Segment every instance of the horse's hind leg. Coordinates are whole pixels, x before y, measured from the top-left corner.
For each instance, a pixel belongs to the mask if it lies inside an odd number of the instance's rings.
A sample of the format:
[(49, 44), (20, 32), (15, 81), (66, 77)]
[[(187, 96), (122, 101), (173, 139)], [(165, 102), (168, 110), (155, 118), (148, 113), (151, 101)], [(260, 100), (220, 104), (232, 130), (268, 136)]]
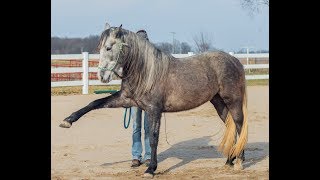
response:
[(228, 110), (223, 100), (219, 94), (216, 94), (210, 101), (214, 106), (217, 111), (218, 114), (222, 121), (225, 123), (226, 118), (227, 116)]
[[(222, 121), (225, 123), (228, 112), (228, 109), (226, 105), (223, 100), (219, 94), (216, 94), (210, 101), (214, 106), (217, 111), (218, 114)], [(233, 162), (234, 161), (236, 157), (232, 157), (231, 159), (229, 156), (225, 164), (229, 166), (233, 166), (234, 165)]]
[[(236, 126), (236, 129), (239, 135), (240, 136), (242, 129), (244, 120), (243, 107), (243, 102), (242, 98), (239, 97), (234, 99), (230, 98), (224, 98), (224, 101), (228, 108)], [(242, 169), (242, 163), (245, 159), (244, 154), (244, 150), (242, 149), (236, 156), (236, 162), (234, 166), (235, 171), (236, 170), (238, 170)], [(239, 141), (240, 137), (239, 136), (237, 144), (240, 143), (246, 143), (246, 140), (243, 140), (243, 142)]]

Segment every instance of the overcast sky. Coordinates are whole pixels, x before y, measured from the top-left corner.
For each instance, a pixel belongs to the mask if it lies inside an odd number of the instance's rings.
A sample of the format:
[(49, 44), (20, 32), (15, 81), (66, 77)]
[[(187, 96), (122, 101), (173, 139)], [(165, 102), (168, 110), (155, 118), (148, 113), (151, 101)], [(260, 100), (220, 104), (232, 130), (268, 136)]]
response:
[(262, 49), (269, 50), (269, 11), (268, 6), (261, 6), (260, 12), (253, 16), (249, 16), (248, 11), (242, 8), (240, 4), (240, 0), (51, 0), (51, 36), (66, 37), (85, 37), (91, 35), (100, 35), (104, 27), (105, 22), (109, 22), (110, 26), (119, 26), (121, 23), (123, 28), (134, 32), (141, 29), (145, 29), (148, 33), (149, 39), (153, 42), (172, 42), (172, 34), (169, 32), (175, 32), (175, 38), (181, 42), (187, 42), (191, 45), (194, 45), (192, 37), (202, 31), (209, 34), (212, 39), (212, 45), (217, 48), (227, 51), (236, 51), (245, 46), (250, 46), (258, 50)]

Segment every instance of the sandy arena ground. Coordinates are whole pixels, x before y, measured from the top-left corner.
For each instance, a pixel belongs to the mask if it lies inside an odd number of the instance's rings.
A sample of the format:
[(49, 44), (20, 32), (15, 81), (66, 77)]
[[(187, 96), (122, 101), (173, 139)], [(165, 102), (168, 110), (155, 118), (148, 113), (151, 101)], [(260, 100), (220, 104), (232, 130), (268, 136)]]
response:
[[(195, 109), (177, 113), (165, 113), (166, 123), (167, 139), (170, 144), (166, 143), (164, 115), (162, 117), (158, 153), (158, 168), (153, 179), (269, 179), (269, 86), (248, 86), (249, 133), (248, 142), (245, 152), (246, 160), (243, 164), (245, 170), (237, 171), (230, 169), (221, 169), (227, 159), (216, 149), (223, 137), (224, 125), (211, 104), (207, 103)], [(81, 118), (70, 129), (66, 129), (58, 127), (61, 121), (72, 113), (95, 99), (106, 96), (106, 94), (94, 95), (51, 96), (51, 179), (141, 179), (146, 167), (143, 165), (135, 169), (130, 167), (131, 161), (131, 149), (132, 121), (128, 129), (123, 128), (123, 108), (94, 110), (90, 112)]]

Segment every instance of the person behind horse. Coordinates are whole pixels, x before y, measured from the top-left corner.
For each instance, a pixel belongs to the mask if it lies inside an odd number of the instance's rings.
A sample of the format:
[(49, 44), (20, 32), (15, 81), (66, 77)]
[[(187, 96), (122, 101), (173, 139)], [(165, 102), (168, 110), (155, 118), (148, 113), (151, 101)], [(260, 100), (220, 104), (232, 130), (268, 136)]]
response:
[[(144, 157), (141, 156), (142, 152), (141, 132), (142, 118), (142, 109), (136, 107), (132, 107), (133, 112), (132, 116), (133, 124), (133, 128), (132, 141), (133, 139), (132, 148), (132, 162), (131, 167), (136, 167), (140, 166), (143, 162), (148, 166), (150, 162), (151, 156), (151, 150), (149, 140), (149, 128), (147, 115), (145, 112), (144, 117), (144, 125), (145, 137), (144, 135), (145, 152)], [(149, 40), (147, 34), (145, 30), (140, 30), (136, 33), (147, 40)]]

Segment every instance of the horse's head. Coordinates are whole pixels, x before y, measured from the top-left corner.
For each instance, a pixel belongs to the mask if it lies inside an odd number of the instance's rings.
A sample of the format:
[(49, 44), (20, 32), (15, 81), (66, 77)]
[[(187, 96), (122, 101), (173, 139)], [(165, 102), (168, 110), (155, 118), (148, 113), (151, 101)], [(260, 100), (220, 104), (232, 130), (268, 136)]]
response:
[(125, 46), (129, 46), (124, 42), (123, 38), (122, 25), (118, 27), (111, 27), (107, 22), (105, 29), (101, 35), (100, 40), (100, 42), (98, 48), (100, 52), (100, 57), (98, 69), (98, 77), (101, 82), (106, 83), (110, 82), (112, 79), (113, 74), (114, 74), (121, 77), (122, 75), (123, 60), (124, 54), (124, 50)]

